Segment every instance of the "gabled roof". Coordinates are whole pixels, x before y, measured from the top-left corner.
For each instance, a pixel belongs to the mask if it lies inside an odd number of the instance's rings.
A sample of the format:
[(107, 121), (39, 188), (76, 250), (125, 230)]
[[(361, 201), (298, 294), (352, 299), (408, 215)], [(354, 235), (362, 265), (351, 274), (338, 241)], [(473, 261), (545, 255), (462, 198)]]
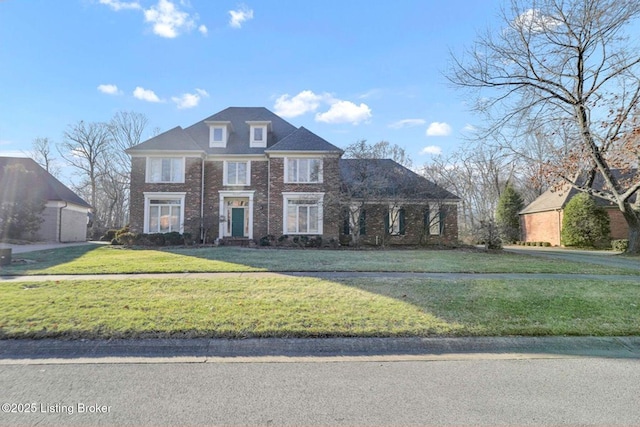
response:
[(49, 173), (32, 159), (28, 158), (0, 157), (0, 182), (2, 181), (5, 167), (19, 164), (23, 166), (27, 171), (35, 173), (37, 178), (37, 184), (43, 191), (44, 196), (47, 201), (60, 201), (74, 204), (87, 209), (91, 208), (91, 206), (71, 190)]
[(329, 142), (303, 127), (300, 128), (291, 133), (278, 142), (267, 149), (266, 152), (283, 151), (306, 151), (342, 153), (342, 150)]
[[(558, 189), (552, 188), (547, 190), (522, 210), (518, 214), (529, 214), (533, 213), (564, 209), (567, 203), (580, 191), (574, 188), (570, 184), (566, 184)], [(602, 190), (605, 186), (605, 181), (601, 173), (596, 173), (591, 189)], [(613, 174), (618, 180), (622, 180), (632, 178), (637, 172), (635, 169), (623, 174), (620, 170), (612, 170)], [(598, 205), (606, 207), (614, 204), (604, 199), (596, 197), (595, 200)], [(575, 181), (580, 185), (586, 183), (586, 176), (584, 173)], [(635, 200), (635, 195), (631, 199), (632, 204)]]
[(343, 185), (356, 197), (362, 197), (364, 192), (373, 190), (378, 196), (393, 198), (448, 201), (458, 201), (459, 197), (394, 161), (390, 159), (340, 159), (339, 164)]
[[(197, 151), (204, 154), (213, 155), (260, 155), (270, 151), (318, 151), (342, 153), (340, 149), (304, 128), (297, 128), (274, 113), (263, 107), (229, 107), (186, 128), (176, 127), (127, 150), (127, 153), (132, 154), (159, 151)], [(250, 147), (250, 130), (252, 123), (268, 123), (267, 140), (266, 147)], [(210, 125), (215, 122), (227, 125), (228, 135), (226, 147), (210, 147)]]

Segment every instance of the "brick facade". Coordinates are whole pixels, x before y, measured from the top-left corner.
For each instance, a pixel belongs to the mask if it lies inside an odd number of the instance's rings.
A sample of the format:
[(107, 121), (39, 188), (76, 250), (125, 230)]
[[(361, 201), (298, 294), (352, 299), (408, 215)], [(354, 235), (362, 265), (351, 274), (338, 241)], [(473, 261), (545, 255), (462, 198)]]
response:
[[(248, 238), (257, 241), (268, 235), (278, 238), (284, 234), (297, 234), (321, 235), (323, 242), (338, 241), (342, 225), (343, 190), (348, 187), (349, 168), (354, 163), (341, 159), (342, 150), (303, 127), (297, 128), (266, 109), (259, 107), (229, 107), (185, 129), (178, 126), (127, 150), (132, 159), (131, 180), (130, 227), (132, 232), (144, 233), (147, 220), (157, 230), (175, 230), (177, 218), (181, 220), (181, 230), (210, 243), (221, 237), (244, 241)], [(391, 236), (390, 243), (407, 244), (451, 242), (457, 239), (456, 196), (447, 192), (446, 198), (451, 204), (445, 219), (444, 235), (426, 236), (423, 229), (424, 205), (428, 200), (440, 199), (444, 191), (413, 172), (388, 159), (372, 159), (373, 174), (382, 173), (382, 165), (408, 187), (422, 186), (435, 192), (418, 196), (413, 191), (406, 199), (412, 201), (405, 204), (407, 232), (403, 237)], [(146, 176), (149, 159), (184, 159), (184, 183), (149, 183)], [(321, 183), (299, 183), (285, 182), (287, 159), (297, 159), (295, 176), (302, 181), (315, 179), (317, 159), (322, 161)], [(176, 179), (177, 162), (149, 163), (155, 178)], [(229, 182), (244, 182), (241, 165), (231, 163), (249, 162), (250, 180), (246, 185), (225, 185), (225, 170), (233, 171)], [(385, 234), (384, 215), (371, 215), (371, 233)], [(392, 194), (402, 185), (391, 179), (380, 188)], [(266, 138), (254, 139), (257, 127), (267, 131)], [(185, 212), (181, 217), (177, 213), (177, 208)], [(151, 206), (150, 200), (160, 200)], [(298, 233), (287, 233), (288, 228)], [(368, 180), (365, 185), (375, 185)]]
[[(521, 215), (521, 220), (522, 240), (526, 242), (548, 242), (553, 246), (560, 246), (563, 215), (563, 210), (559, 209), (551, 211), (530, 213)], [(614, 208), (606, 208), (610, 218), (611, 239), (626, 239), (628, 236), (628, 227), (622, 213), (618, 210)]]

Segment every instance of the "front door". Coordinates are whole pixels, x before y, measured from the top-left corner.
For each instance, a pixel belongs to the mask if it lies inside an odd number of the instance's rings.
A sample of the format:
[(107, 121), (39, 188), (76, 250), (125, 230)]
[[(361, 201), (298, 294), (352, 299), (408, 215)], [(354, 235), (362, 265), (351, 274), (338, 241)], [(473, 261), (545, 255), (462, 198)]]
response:
[(245, 220), (244, 218), (245, 212), (245, 208), (232, 208), (231, 225), (232, 237), (244, 237)]

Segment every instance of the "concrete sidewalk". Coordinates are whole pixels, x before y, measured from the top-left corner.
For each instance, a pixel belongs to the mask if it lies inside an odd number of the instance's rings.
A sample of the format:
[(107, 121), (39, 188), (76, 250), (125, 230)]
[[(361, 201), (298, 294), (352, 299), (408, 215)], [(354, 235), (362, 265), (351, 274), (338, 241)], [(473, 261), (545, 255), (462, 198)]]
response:
[(0, 249), (8, 248), (12, 249), (12, 254), (16, 254), (25, 253), (43, 250), (57, 249), (62, 248), (79, 246), (107, 244), (110, 242), (91, 242), (87, 241), (85, 242), (72, 242), (68, 243), (46, 242), (40, 242), (20, 245), (16, 244), (0, 243)]
[(255, 361), (274, 362), (299, 361), (306, 358), (319, 358), (323, 361), (339, 361), (354, 357), (378, 360), (439, 360), (445, 358), (487, 358), (489, 354), (494, 358), (525, 358), (594, 357), (640, 359), (640, 337), (462, 337), (458, 338), (288, 338), (222, 339), (159, 339), (67, 340), (44, 339), (40, 340), (0, 340), (0, 364), (77, 363), (156, 363), (251, 362)]

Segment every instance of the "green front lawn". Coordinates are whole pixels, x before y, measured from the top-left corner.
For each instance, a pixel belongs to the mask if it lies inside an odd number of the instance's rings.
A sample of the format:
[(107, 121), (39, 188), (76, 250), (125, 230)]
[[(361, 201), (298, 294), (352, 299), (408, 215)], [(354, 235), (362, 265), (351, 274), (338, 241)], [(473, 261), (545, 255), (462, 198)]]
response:
[(186, 248), (157, 250), (147, 249), (129, 249), (107, 246), (79, 246), (14, 255), (14, 259), (26, 259), (32, 261), (26, 264), (0, 268), (0, 274), (27, 275), (60, 274), (176, 273), (185, 272), (310, 271), (371, 271), (432, 272), (507, 273), (574, 273), (597, 274), (628, 274), (637, 275), (638, 271), (535, 257), (510, 253), (488, 253), (472, 250), (312, 250), (254, 249), (225, 247), (215, 248)]
[(561, 281), (530, 279), (513, 282), (506, 280), (374, 280), (368, 279), (328, 280), (284, 276), (280, 278), (196, 280), (154, 279), (12, 283), (0, 283), (0, 338), (54, 337), (75, 338), (152, 337), (276, 337), (375, 336), (453, 336), (552, 335), (637, 335), (640, 329), (640, 287), (635, 279), (615, 283), (573, 279)]

